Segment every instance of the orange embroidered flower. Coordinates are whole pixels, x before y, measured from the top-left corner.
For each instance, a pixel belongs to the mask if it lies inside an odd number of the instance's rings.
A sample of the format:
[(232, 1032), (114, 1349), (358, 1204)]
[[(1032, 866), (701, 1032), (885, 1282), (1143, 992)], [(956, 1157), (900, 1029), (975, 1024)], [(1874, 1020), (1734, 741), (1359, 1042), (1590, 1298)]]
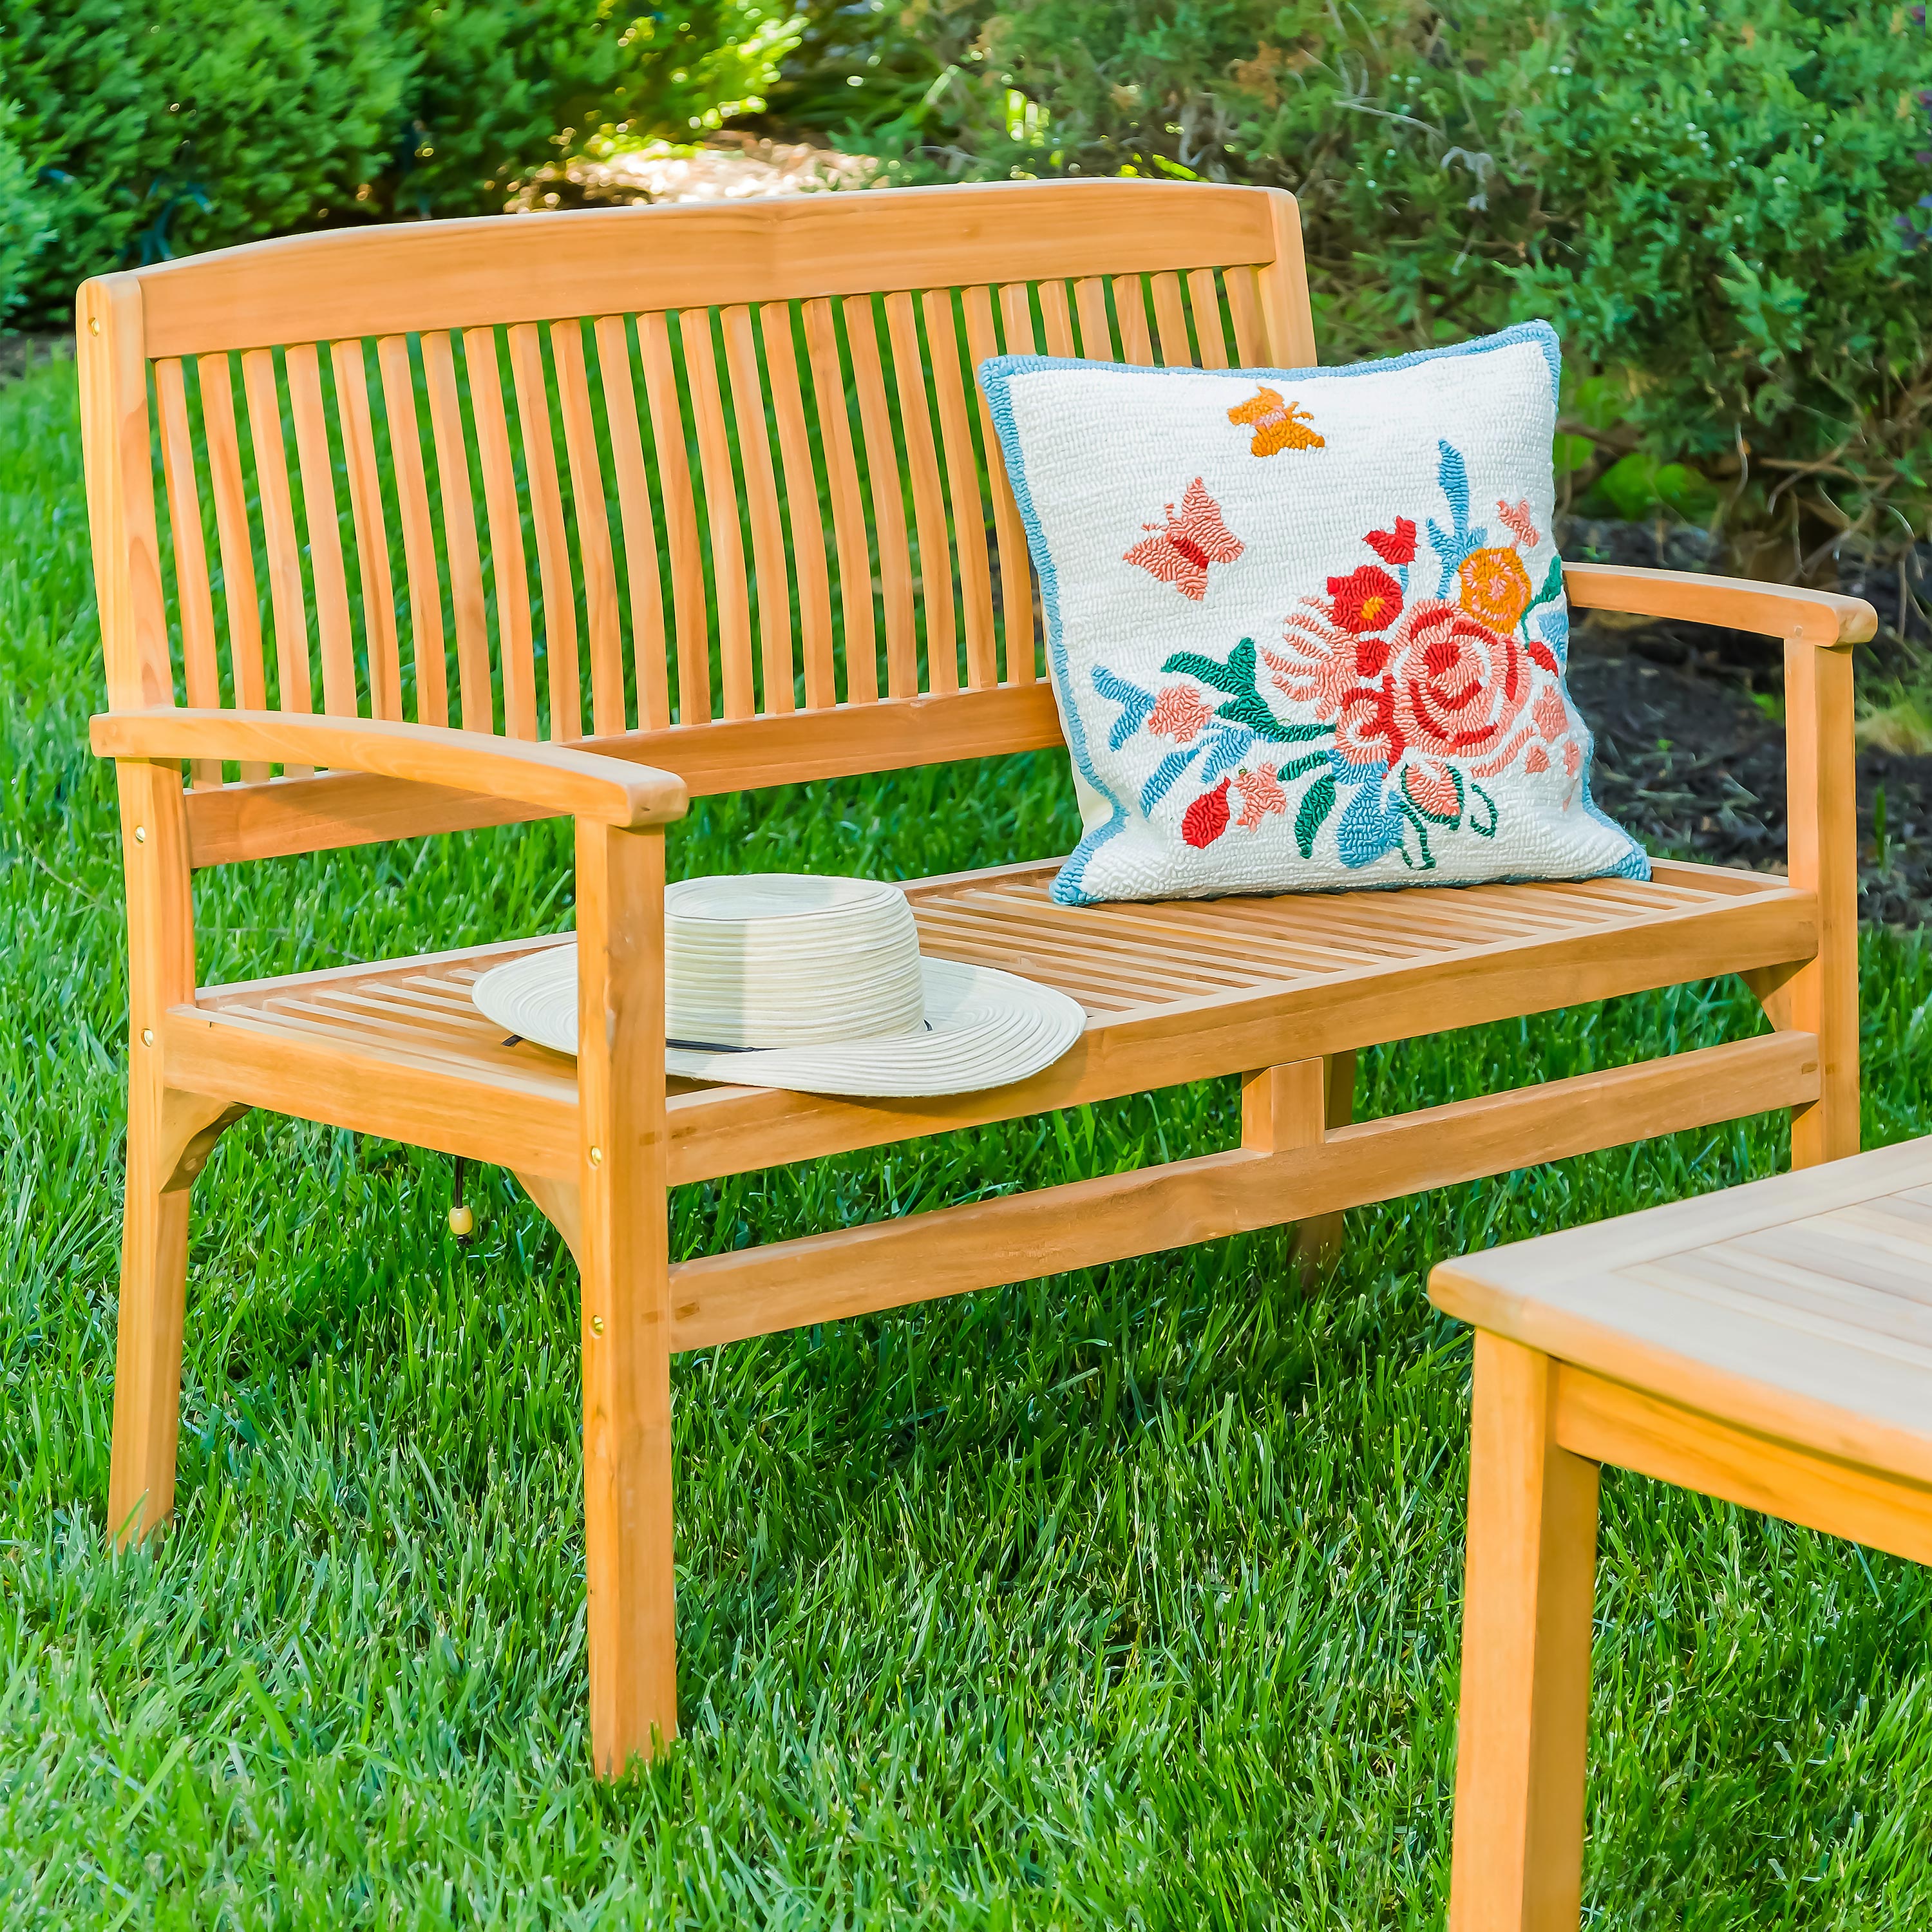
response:
[(1359, 634), (1381, 628), (1394, 622), (1400, 612), (1403, 600), (1400, 585), (1390, 572), (1378, 566), (1364, 565), (1346, 578), (1329, 578), (1326, 582), (1335, 622), (1351, 633)]
[(1466, 559), (1459, 568), (1460, 602), (1463, 611), (1493, 630), (1506, 634), (1514, 630), (1530, 603), (1534, 592), (1528, 572), (1514, 548), (1491, 548), (1478, 550)]
[(1191, 743), (1208, 723), (1214, 713), (1196, 690), (1186, 685), (1173, 685), (1161, 690), (1147, 723), (1150, 732), (1167, 736), (1180, 744)]

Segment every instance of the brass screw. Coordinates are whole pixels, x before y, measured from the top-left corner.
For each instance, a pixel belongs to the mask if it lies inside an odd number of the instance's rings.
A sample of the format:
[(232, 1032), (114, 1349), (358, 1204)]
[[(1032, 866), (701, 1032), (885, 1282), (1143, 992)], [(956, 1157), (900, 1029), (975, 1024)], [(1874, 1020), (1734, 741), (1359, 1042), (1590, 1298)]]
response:
[(90, 334), (98, 336), (100, 332), (100, 322), (98, 316), (89, 318), (88, 327)]
[(145, 844), (146, 838), (146, 826), (137, 825), (134, 830), (134, 836), (136, 843)]
[(141, 1035), (141, 1040), (144, 1047), (152, 1047), (154, 1042), (154, 1034), (152, 1028), (143, 1028)]
[(602, 1160), (602, 1150), (598, 1147), (592, 1146), (589, 1150), (589, 1161), (593, 1167), (601, 1166)]
[(605, 1325), (604, 1318), (600, 1316), (592, 1317), (591, 1326), (594, 1333), (601, 1336), (604, 1333)]

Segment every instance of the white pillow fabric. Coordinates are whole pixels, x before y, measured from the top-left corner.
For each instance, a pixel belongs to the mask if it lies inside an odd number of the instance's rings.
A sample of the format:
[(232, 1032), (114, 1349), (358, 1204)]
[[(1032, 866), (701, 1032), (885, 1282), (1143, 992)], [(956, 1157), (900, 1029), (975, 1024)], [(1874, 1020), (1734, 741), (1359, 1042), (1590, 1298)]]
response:
[(1644, 850), (1590, 800), (1590, 737), (1564, 686), (1569, 618), (1552, 530), (1557, 346), (1552, 331), (1540, 323), (1384, 362), (1302, 370), (1157, 369), (1030, 356), (990, 358), (979, 370), (1042, 584), (1049, 665), (1074, 769), (1085, 833), (1052, 889), (1063, 904), (1305, 890), (1649, 874)]

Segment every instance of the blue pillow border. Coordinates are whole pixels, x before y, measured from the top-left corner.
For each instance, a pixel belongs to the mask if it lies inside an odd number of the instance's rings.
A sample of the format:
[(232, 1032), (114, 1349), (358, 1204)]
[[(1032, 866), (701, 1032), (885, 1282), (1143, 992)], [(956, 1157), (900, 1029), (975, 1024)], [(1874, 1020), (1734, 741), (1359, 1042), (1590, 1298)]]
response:
[[(1492, 352), (1532, 343), (1541, 350), (1549, 368), (1552, 403), (1558, 396), (1561, 372), (1560, 340), (1548, 322), (1518, 323), (1492, 334), (1379, 361), (1298, 368), (1260, 365), (1205, 370), (1188, 365), (1160, 367), (1039, 355), (1003, 355), (984, 360), (976, 372), (1004, 456), (1007, 472), (1041, 586), (1049, 670), (1057, 698), (1072, 687), (1065, 657), (1054, 566), (1032, 497), (1009, 391), (1012, 376), (1064, 368), (1137, 376), (1204, 375), (1234, 380), (1332, 380), (1394, 372), (1434, 361)], [(1107, 902), (1084, 890), (1080, 880), (1095, 850), (1126, 828), (1130, 817), (1126, 806), (1103, 781), (1093, 764), (1078, 706), (1070, 698), (1060, 708), (1070, 748), (1082, 779), (1112, 808), (1106, 822), (1084, 835), (1055, 879), (1050, 896), (1058, 904), (1084, 904)], [(1582, 773), (1581, 800), (1588, 817), (1622, 837), (1629, 848), (1622, 859), (1593, 874), (1568, 875), (1577, 879), (1616, 876), (1647, 881), (1652, 875), (1648, 856), (1640, 842), (1596, 805), (1589, 785), (1595, 738), (1584, 721), (1589, 741)], [(1362, 883), (1354, 890), (1402, 890), (1414, 883), (1405, 878)], [(1481, 883), (1529, 883), (1526, 878), (1507, 878)]]

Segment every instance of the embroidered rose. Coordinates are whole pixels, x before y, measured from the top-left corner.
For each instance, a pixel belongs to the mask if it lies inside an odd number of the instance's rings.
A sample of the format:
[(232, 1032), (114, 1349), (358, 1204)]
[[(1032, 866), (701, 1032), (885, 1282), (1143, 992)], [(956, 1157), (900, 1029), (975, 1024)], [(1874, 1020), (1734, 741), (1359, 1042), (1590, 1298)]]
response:
[(1514, 632), (1534, 594), (1528, 571), (1514, 548), (1493, 548), (1478, 550), (1464, 560), (1458, 569), (1459, 599), (1463, 610), (1479, 622), (1500, 632)]
[(1240, 829), (1250, 831), (1260, 825), (1269, 814), (1286, 814), (1287, 796), (1278, 781), (1277, 768), (1262, 762), (1252, 770), (1244, 769), (1236, 773), (1232, 783), (1240, 797), (1240, 810), (1234, 823)]
[(1160, 692), (1148, 721), (1148, 729), (1152, 733), (1170, 738), (1180, 745), (1191, 743), (1211, 718), (1214, 712), (1192, 686), (1174, 684)]
[(1364, 540), (1389, 566), (1404, 566), (1414, 561), (1417, 548), (1418, 527), (1414, 520), (1398, 517), (1391, 531), (1373, 530), (1366, 533)]
[(1402, 608), (1402, 586), (1388, 571), (1377, 566), (1364, 565), (1346, 578), (1330, 577), (1327, 584), (1334, 621), (1348, 632), (1358, 634), (1379, 630), (1394, 622)]

